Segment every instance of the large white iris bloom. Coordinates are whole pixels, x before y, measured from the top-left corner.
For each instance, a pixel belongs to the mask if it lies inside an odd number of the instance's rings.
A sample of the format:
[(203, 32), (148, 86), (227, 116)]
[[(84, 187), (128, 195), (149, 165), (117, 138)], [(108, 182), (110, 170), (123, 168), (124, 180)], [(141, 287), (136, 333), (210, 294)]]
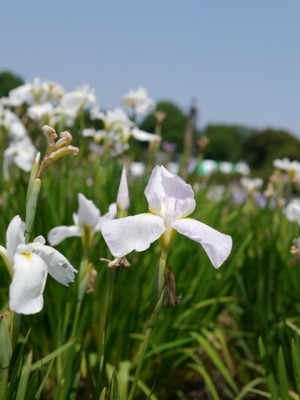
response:
[(45, 239), (41, 236), (37, 237), (32, 243), (25, 244), (25, 225), (19, 216), (15, 216), (9, 224), (6, 234), (6, 249), (0, 245), (0, 254), (8, 266), (12, 271), (12, 280), (9, 292), (9, 305), (11, 310), (21, 314), (34, 314), (40, 311), (43, 307), (43, 293), (48, 273), (55, 279), (63, 285), (68, 286), (70, 282), (74, 281), (76, 271), (66, 258), (56, 250), (49, 246), (45, 245)]
[(223, 234), (201, 222), (186, 217), (194, 211), (195, 207), (194, 193), (190, 185), (185, 183), (181, 178), (169, 172), (162, 166), (156, 166), (153, 171), (148, 184), (145, 190), (145, 194), (148, 200), (150, 213), (146, 213), (110, 221), (104, 221), (102, 225), (102, 234), (109, 247), (112, 254), (116, 257), (122, 257), (134, 250), (139, 251), (143, 251), (149, 248), (150, 244), (159, 238), (163, 233), (167, 236), (174, 230), (201, 244), (215, 268), (219, 268), (229, 255), (232, 247), (232, 240), (230, 236)]

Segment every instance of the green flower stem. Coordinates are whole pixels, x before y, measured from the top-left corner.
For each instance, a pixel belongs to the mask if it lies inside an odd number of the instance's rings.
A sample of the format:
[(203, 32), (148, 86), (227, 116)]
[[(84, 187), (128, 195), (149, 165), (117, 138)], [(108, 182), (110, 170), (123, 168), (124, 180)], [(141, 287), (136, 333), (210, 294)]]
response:
[(150, 340), (151, 334), (157, 320), (163, 303), (165, 282), (165, 273), (167, 257), (167, 251), (162, 250), (160, 258), (159, 263), (157, 274), (157, 284), (155, 289), (156, 295), (156, 303), (152, 313), (148, 319), (147, 326), (143, 341), (139, 353), (137, 366), (131, 389), (129, 395), (128, 400), (132, 400), (136, 390), (141, 372), (147, 348)]
[(82, 237), (83, 247), (84, 250), (78, 273), (78, 278), (77, 299), (75, 308), (75, 312), (73, 322), (71, 326), (71, 336), (72, 340), (76, 340), (76, 345), (75, 349), (69, 349), (62, 358), (58, 357), (57, 370), (58, 368), (57, 379), (58, 383), (55, 398), (63, 400), (66, 398), (66, 394), (68, 390), (73, 390), (72, 384), (76, 386), (77, 378), (74, 373), (74, 381), (71, 381), (66, 384), (65, 379), (65, 371), (70, 369), (79, 351), (82, 351), (82, 345), (83, 341), (78, 331), (78, 324), (79, 324), (82, 305), (86, 292), (87, 287), (89, 283), (89, 274), (90, 270), (89, 253), (89, 248), (85, 246), (86, 240)]
[(167, 251), (163, 250), (162, 250), (159, 262), (158, 279), (158, 299), (160, 298), (164, 288), (165, 284), (165, 273), (167, 257)]
[(33, 183), (33, 184), (28, 187), (28, 195), (26, 207), (26, 223), (25, 242), (27, 243), (29, 242), (35, 217), (36, 210), (38, 198), (39, 196), (41, 184), (41, 180), (39, 179), (35, 179)]
[(8, 385), (8, 381), (9, 367), (11, 361), (12, 355), (12, 347), (9, 329), (9, 319), (12, 316), (8, 313), (1, 318), (0, 329), (0, 346), (1, 350), (0, 355), (0, 399), (6, 399)]
[(103, 382), (105, 381), (106, 369), (107, 360), (108, 356), (109, 342), (111, 335), (111, 316), (113, 312), (115, 301), (117, 289), (117, 285), (119, 273), (119, 269), (112, 270), (110, 285), (108, 285), (107, 296), (105, 304), (104, 319), (104, 325), (103, 330), (101, 335), (100, 356), (101, 361), (100, 364), (100, 377), (101, 377), (100, 381)]
[(19, 336), (20, 326), (21, 315), (15, 312), (11, 311), (11, 319), (10, 334), (12, 346), (13, 350), (17, 342)]
[(88, 250), (89, 249), (85, 248), (85, 254), (83, 259), (81, 262), (79, 270), (78, 289), (77, 300), (74, 320), (73, 322), (72, 331), (71, 333), (72, 337), (76, 335), (77, 328), (82, 304), (86, 291), (89, 281), (89, 274), (90, 270), (88, 256)]

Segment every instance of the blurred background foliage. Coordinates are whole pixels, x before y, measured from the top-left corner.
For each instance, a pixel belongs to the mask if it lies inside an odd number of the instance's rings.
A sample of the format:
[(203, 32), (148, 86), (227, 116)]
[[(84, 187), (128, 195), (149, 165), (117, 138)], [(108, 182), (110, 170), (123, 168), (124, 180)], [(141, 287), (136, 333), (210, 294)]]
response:
[(0, 98), (8, 95), (9, 91), (23, 84), (24, 83), (23, 79), (19, 76), (9, 71), (1, 71), (0, 74)]
[[(254, 175), (266, 179), (272, 171), (272, 160), (285, 157), (295, 160), (300, 160), (300, 140), (287, 131), (280, 129), (271, 128), (260, 130), (251, 127), (223, 124), (210, 124), (202, 128), (198, 128), (201, 123), (201, 110), (198, 110), (198, 114), (195, 127), (195, 138), (192, 151), (194, 156), (199, 154), (199, 148), (197, 140), (204, 136), (208, 138), (209, 141), (204, 154), (205, 158), (220, 161), (228, 161), (234, 163), (243, 160), (247, 162)], [(188, 121), (188, 113), (172, 102), (164, 100), (157, 103), (155, 110), (140, 122), (140, 128), (148, 132), (155, 132), (156, 126), (155, 112), (160, 111), (164, 113), (166, 117), (161, 126), (161, 134), (164, 141), (175, 145), (175, 154), (180, 154), (183, 150), (184, 142), (183, 137)], [(24, 83), (21, 77), (9, 71), (0, 71), (0, 97), (7, 96), (10, 90)], [(145, 144), (139, 142), (134, 144), (135, 148), (144, 148)], [(89, 121), (90, 125), (100, 128), (99, 122)]]

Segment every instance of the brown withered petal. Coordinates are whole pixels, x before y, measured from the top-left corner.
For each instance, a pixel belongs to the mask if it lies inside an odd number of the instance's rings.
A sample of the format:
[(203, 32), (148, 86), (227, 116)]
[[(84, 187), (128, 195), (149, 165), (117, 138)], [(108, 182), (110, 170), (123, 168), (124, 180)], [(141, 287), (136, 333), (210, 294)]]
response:
[(165, 294), (166, 296), (164, 300), (164, 306), (170, 307), (174, 307), (179, 304), (182, 298), (182, 295), (176, 296), (176, 284), (175, 277), (172, 270), (171, 266), (167, 266), (165, 272), (165, 287), (166, 289)]
[(100, 261), (104, 261), (108, 262), (108, 268), (115, 269), (119, 268), (121, 266), (126, 268), (130, 267), (130, 263), (128, 261), (125, 257), (116, 257), (115, 259), (111, 260), (103, 258), (99, 258)]
[(86, 291), (88, 293), (92, 293), (94, 290), (95, 285), (96, 281), (96, 280), (98, 273), (95, 268), (92, 268), (92, 269), (89, 274), (89, 280), (88, 285)]

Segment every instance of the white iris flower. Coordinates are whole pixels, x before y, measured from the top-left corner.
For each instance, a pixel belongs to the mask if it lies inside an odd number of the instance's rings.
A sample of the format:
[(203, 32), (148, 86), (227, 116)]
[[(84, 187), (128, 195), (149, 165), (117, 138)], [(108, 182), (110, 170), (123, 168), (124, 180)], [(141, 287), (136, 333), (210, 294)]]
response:
[(148, 200), (150, 212), (111, 221), (104, 221), (102, 225), (102, 234), (109, 247), (112, 254), (116, 257), (123, 257), (134, 250), (139, 251), (143, 251), (149, 248), (150, 244), (159, 238), (163, 235), (166, 240), (171, 237), (174, 230), (201, 244), (215, 268), (219, 268), (229, 255), (232, 247), (232, 240), (230, 236), (223, 234), (199, 221), (192, 219), (186, 217), (194, 211), (195, 207), (194, 193), (191, 186), (187, 184), (179, 177), (169, 172), (162, 166), (156, 166), (153, 171), (148, 184), (145, 190), (145, 194)]
[(36, 149), (29, 138), (30, 137), (24, 136), (24, 138), (17, 140), (11, 142), (8, 148), (4, 151), (3, 172), (5, 181), (10, 179), (9, 171), (9, 166), (14, 164), (24, 171), (26, 172), (30, 172), (35, 157), (37, 153)]
[(49, 246), (45, 245), (45, 239), (41, 236), (37, 237), (32, 243), (25, 244), (25, 225), (19, 216), (15, 216), (9, 224), (6, 234), (6, 249), (0, 245), (0, 254), (11, 272), (12, 272), (12, 280), (9, 292), (9, 305), (11, 310), (21, 314), (34, 314), (40, 311), (43, 307), (43, 293), (48, 273), (55, 279), (63, 285), (68, 286), (70, 282), (74, 281), (76, 271), (66, 258), (56, 250)]
[(123, 103), (128, 106), (132, 108), (137, 115), (144, 115), (148, 113), (155, 107), (155, 103), (154, 100), (149, 97), (146, 90), (143, 88), (139, 88), (136, 90), (132, 90), (125, 94), (123, 98)]
[(101, 215), (99, 210), (92, 201), (87, 199), (83, 194), (79, 193), (78, 196), (79, 205), (78, 214), (73, 212), (73, 219), (74, 225), (68, 226), (60, 226), (52, 229), (48, 235), (48, 241), (53, 246), (57, 245), (65, 239), (69, 237), (82, 237), (86, 246), (89, 247), (93, 238), (96, 233), (101, 231), (103, 221), (115, 218), (117, 213), (116, 203), (110, 204), (108, 213), (102, 216)]

